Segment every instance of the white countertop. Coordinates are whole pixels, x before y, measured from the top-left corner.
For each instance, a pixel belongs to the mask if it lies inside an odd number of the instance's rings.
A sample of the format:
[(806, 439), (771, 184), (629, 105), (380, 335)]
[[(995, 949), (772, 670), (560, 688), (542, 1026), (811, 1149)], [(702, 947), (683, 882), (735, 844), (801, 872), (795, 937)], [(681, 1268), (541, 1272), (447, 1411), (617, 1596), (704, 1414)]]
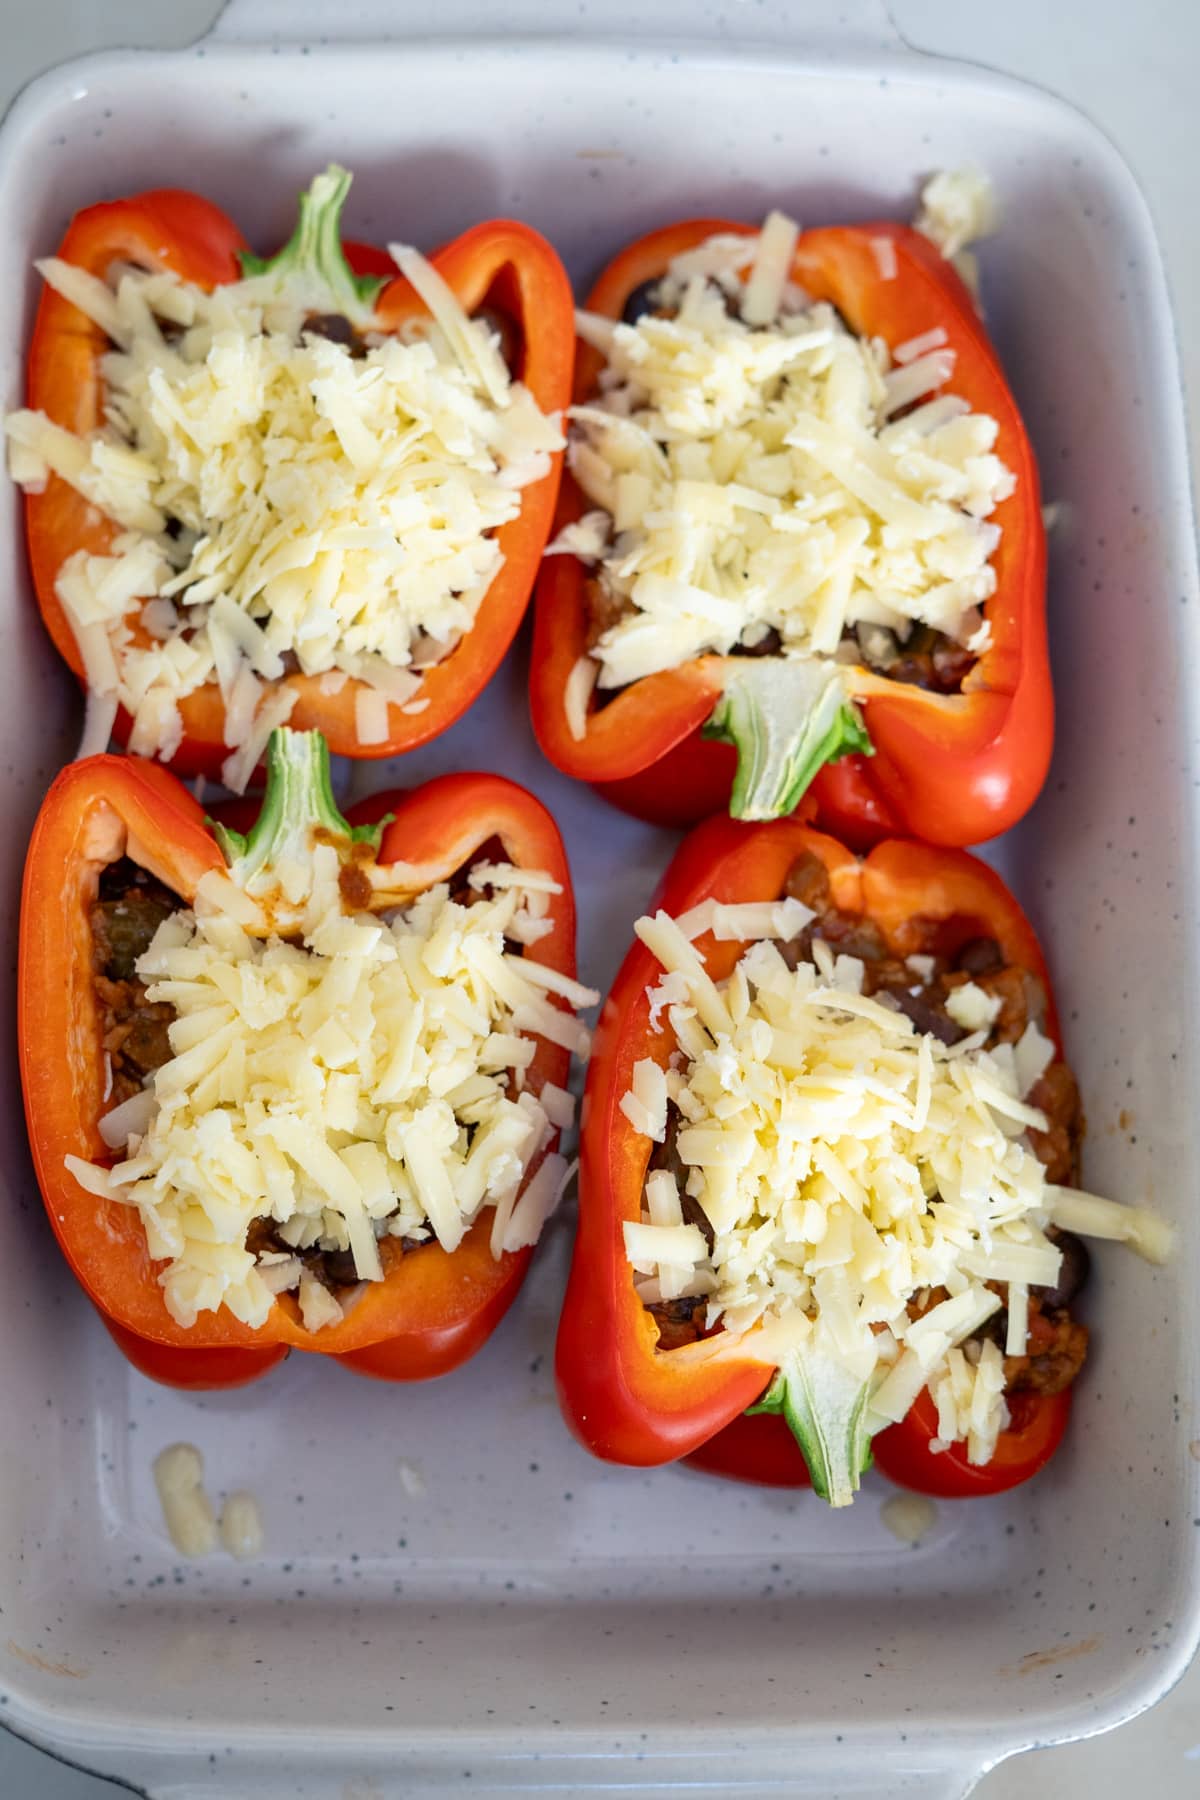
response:
[[(1193, 445), (1200, 441), (1200, 244), (1195, 230), (1194, 181), (1200, 154), (1200, 114), (1195, 101), (1195, 70), (1200, 64), (1200, 7), (1192, 0), (1150, 0), (1136, 7), (1123, 0), (1005, 0), (991, 8), (954, 0), (890, 0), (896, 27), (914, 48), (980, 62), (1050, 87), (1085, 111), (1113, 138), (1144, 188), (1162, 241), (1179, 333)], [(1149, 1714), (1101, 1738), (1016, 1759), (987, 1776), (977, 1790), (978, 1800), (1025, 1800), (1029, 1794), (1063, 1800), (1114, 1800), (1138, 1789), (1155, 1800), (1193, 1800), (1200, 1791), (1200, 1669), (1197, 1663), (1177, 1689)], [(23, 6), (8, 0), (0, 12), (0, 107), (34, 72), (90, 49), (122, 45), (166, 47), (185, 45), (205, 31), (220, 7), (214, 0), (49, 0)], [(120, 1790), (111, 1783), (55, 1761), (8, 1735), (0, 1734), (0, 1796), (7, 1800), (99, 1800)]]

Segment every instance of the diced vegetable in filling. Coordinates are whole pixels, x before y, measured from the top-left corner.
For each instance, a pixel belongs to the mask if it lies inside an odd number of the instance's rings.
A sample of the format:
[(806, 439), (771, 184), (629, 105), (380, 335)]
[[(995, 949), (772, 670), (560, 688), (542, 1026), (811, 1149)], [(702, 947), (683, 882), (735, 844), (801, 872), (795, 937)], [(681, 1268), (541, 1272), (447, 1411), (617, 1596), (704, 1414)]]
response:
[(169, 1311), (184, 1326), (223, 1304), (250, 1326), (262, 1325), (277, 1294), (296, 1291), (309, 1330), (336, 1323), (359, 1281), (381, 1279), (399, 1256), (435, 1242), (452, 1251), (482, 1212), (491, 1208), (493, 1255), (534, 1241), (562, 1186), (566, 1165), (544, 1147), (572, 1110), (568, 1094), (527, 1079), (539, 1034), (576, 1049), (586, 1041), (580, 1025), (551, 995), (584, 1006), (598, 997), (523, 954), (545, 934), (552, 877), (508, 864), (499, 839), (489, 839), (458, 873), (389, 913), (371, 914), (333, 845), (312, 847), (312, 887), (297, 931), (257, 937), (247, 926), (245, 893), (231, 913), (202, 895), (191, 909), (126, 859), (103, 872), (91, 915), (96, 989), (115, 1105), (100, 1128), (126, 1155), (110, 1169), (68, 1158), (73, 1173), (94, 1191), (138, 1207)]
[[(1076, 1231), (1122, 1238), (1156, 1261), (1166, 1255), (1170, 1233), (1152, 1215), (1073, 1192), (1083, 1125), (1076, 1082), (1044, 1032), (1047, 999), (1040, 982), (958, 919), (911, 921), (922, 948), (899, 959), (872, 920), (837, 909), (822, 861), (806, 853), (792, 867), (780, 902), (698, 908), (675, 923), (663, 912), (636, 927), (666, 972), (650, 994), (651, 1020), (668, 1021), (677, 1044), (667, 1063), (639, 1061), (621, 1110), (652, 1143), (641, 1220), (623, 1227), (638, 1293), (657, 1323), (662, 1352), (720, 1334), (763, 1333), (788, 1391), (789, 1418), (824, 1496), (844, 1505), (854, 1493), (871, 1432), (903, 1416), (926, 1385), (936, 1401), (941, 1442), (966, 1441), (970, 1461), (986, 1464), (1009, 1417), (1006, 1393), (1058, 1394), (1076, 1378), (1087, 1351), (1087, 1331), (1070, 1309), (1088, 1274), (1088, 1254)], [(694, 942), (706, 932), (752, 943), (726, 981), (711, 983)], [(854, 1432), (830, 1450), (829, 1418), (854, 1417)]]
[(37, 265), (45, 280), (105, 331), (103, 425), (83, 438), (26, 409), (7, 416), (11, 473), (27, 489), (40, 492), (51, 473), (70, 483), (120, 528), (107, 554), (74, 553), (58, 572), (57, 592), (77, 638), (90, 690), (115, 712), (118, 701), (135, 719), (129, 749), (170, 759), (181, 741), (180, 699), (215, 681), (225, 708), (226, 784), (241, 792), (272, 730), (290, 713), (296, 694), (272, 685), (294, 670), (323, 679), (332, 694), (351, 676), (369, 685), (356, 699), (357, 736), (364, 745), (388, 740), (388, 705), (421, 709), (422, 675), (468, 632), (503, 559), (494, 533), (521, 512), (521, 489), (545, 474), (562, 435), (505, 363), (512, 327), (468, 317), (435, 269), (412, 249), (394, 245), (392, 255), (431, 309), (392, 335), (376, 329), (372, 306), (382, 282), (352, 277), (339, 248), (338, 223), (350, 177), (330, 169), (304, 195), (299, 232), (277, 259), (210, 293), (168, 273), (116, 266), (105, 282), (54, 258)]

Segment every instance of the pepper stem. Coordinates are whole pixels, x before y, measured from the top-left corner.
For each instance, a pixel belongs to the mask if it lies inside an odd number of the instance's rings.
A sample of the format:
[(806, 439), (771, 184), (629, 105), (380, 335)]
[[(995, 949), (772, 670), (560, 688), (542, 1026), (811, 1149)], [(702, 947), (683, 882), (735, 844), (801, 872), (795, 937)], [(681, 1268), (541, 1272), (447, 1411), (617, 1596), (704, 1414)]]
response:
[(860, 1475), (871, 1465), (871, 1433), (867, 1425), (867, 1405), (873, 1385), (872, 1379), (863, 1380), (827, 1351), (813, 1344), (811, 1337), (791, 1351), (761, 1399), (747, 1412), (782, 1414), (803, 1454), (817, 1495), (836, 1507), (849, 1505), (860, 1485)]
[(340, 219), (353, 176), (335, 163), (314, 178), (308, 190), (299, 197), (299, 221), (290, 239), (273, 258), (260, 258), (244, 251), (239, 258), (245, 277), (272, 277), (280, 284), (299, 289), (305, 303), (315, 310), (337, 313), (359, 327), (368, 327), (374, 318), (374, 302), (387, 280), (385, 276), (355, 276), (346, 259), (340, 235)]
[(717, 704), (703, 728), (704, 737), (730, 742), (739, 753), (729, 809), (734, 817), (761, 821), (785, 815), (793, 810), (822, 766), (851, 753), (874, 754), (859, 708), (847, 695), (844, 667), (823, 658), (768, 658), (746, 662), (732, 673)]
[(320, 829), (349, 843), (365, 842), (378, 852), (382, 832), (392, 814), (372, 825), (354, 827), (340, 814), (333, 795), (328, 745), (320, 731), (298, 732), (279, 726), (268, 739), (266, 787), (259, 817), (246, 835), (211, 821), (215, 836), (229, 866), (231, 878), (245, 890), (250, 882), (285, 859), (306, 861), (311, 852), (313, 829)]

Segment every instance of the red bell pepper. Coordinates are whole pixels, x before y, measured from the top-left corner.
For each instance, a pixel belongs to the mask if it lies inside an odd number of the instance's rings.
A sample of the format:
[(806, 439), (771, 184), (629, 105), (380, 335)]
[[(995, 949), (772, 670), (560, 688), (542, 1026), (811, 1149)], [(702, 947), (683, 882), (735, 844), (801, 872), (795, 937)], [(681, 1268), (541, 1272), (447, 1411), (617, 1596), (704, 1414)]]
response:
[(921, 1394), (904, 1420), (877, 1435), (872, 1444), (875, 1465), (897, 1484), (935, 1497), (960, 1498), (1003, 1492), (1028, 1480), (1050, 1460), (1062, 1440), (1070, 1414), (1073, 1389), (1069, 1387), (1057, 1394), (1045, 1395), (1019, 1390), (1008, 1397), (1010, 1423), (1000, 1435), (992, 1459), (984, 1466), (971, 1465), (962, 1443), (931, 1456), (928, 1445), (937, 1435), (936, 1412), (927, 1390)]
[[(726, 1352), (720, 1331), (672, 1351), (658, 1349), (658, 1325), (638, 1295), (623, 1239), (624, 1223), (639, 1220), (651, 1144), (620, 1110), (637, 1062), (650, 1057), (665, 1067), (676, 1045), (666, 1016), (652, 1029), (648, 993), (662, 973), (651, 951), (637, 940), (627, 954), (600, 1015), (583, 1104), (577, 1237), (557, 1340), (557, 1385), (567, 1423), (587, 1447), (605, 1460), (647, 1466), (686, 1457), (702, 1468), (770, 1486), (809, 1485), (804, 1458), (781, 1417), (745, 1413), (763, 1397), (776, 1368), (754, 1350), (754, 1334)], [(826, 866), (835, 908), (873, 920), (896, 957), (928, 952), (933, 944), (948, 958), (974, 937), (995, 939), (1006, 962), (1034, 974), (1049, 996), (1044, 1029), (1061, 1053), (1061, 1040), (1040, 946), (1018, 903), (993, 870), (966, 853), (897, 840), (882, 842), (863, 860), (796, 817), (750, 826), (717, 815), (685, 838), (651, 906), (677, 916), (709, 899), (732, 904), (778, 898), (796, 857), (809, 851)], [(1013, 1422), (988, 1466), (971, 1467), (962, 1446), (931, 1456), (937, 1417), (926, 1392), (901, 1423), (874, 1437), (876, 1461), (898, 1480), (928, 1493), (996, 1492), (1034, 1473), (1057, 1448), (1069, 1410), (1070, 1392), (1048, 1399), (1030, 1392), (1013, 1395)], [(714, 982), (728, 977), (746, 946), (703, 936), (696, 945)]]
[[(961, 1498), (998, 1493), (1026, 1482), (1051, 1459), (1063, 1437), (1071, 1413), (1071, 1387), (1055, 1395), (1040, 1395), (1021, 1390), (1008, 1396), (1010, 1418), (987, 1465), (971, 1464), (963, 1443), (954, 1443), (933, 1455), (929, 1447), (937, 1435), (936, 1410), (927, 1391), (923, 1391), (904, 1420), (877, 1434), (872, 1442), (873, 1464), (898, 1485), (938, 1498)], [(748, 1413), (737, 1418), (689, 1455), (686, 1462), (709, 1473), (757, 1485), (793, 1489), (810, 1487), (812, 1482), (802, 1450), (783, 1418), (776, 1414)]]
[[(48, 1217), (75, 1275), (125, 1354), (141, 1371), (178, 1387), (225, 1387), (259, 1377), (294, 1348), (330, 1355), (358, 1372), (395, 1380), (419, 1380), (448, 1371), (475, 1353), (511, 1304), (530, 1263), (530, 1248), (492, 1257), (486, 1212), (451, 1254), (434, 1242), (400, 1256), (390, 1238), (381, 1241), (385, 1279), (364, 1284), (346, 1317), (314, 1334), (305, 1330), (293, 1295), (279, 1296), (262, 1328), (250, 1329), (222, 1308), (182, 1328), (167, 1310), (136, 1208), (95, 1197), (67, 1171), (65, 1156), (111, 1162), (97, 1126), (105, 1105), (102, 1012), (95, 988), (91, 912), (103, 868), (126, 855), (190, 904), (202, 876), (227, 864), (194, 799), (172, 774), (153, 763), (107, 755), (72, 763), (54, 781), (36, 821), (26, 863), (21, 914), (18, 986), (20, 1059), (29, 1138)], [(546, 809), (520, 786), (490, 773), (442, 776), (413, 791), (380, 795), (357, 810), (359, 836), (386, 813), (377, 858), (404, 866), (404, 891), (420, 892), (469, 863), (488, 840), (498, 836), (513, 864), (550, 872), (562, 889), (548, 900), (553, 928), (524, 954), (568, 976), (574, 973), (574, 903), (562, 840)], [(340, 818), (328, 789), (328, 759), (319, 736), (309, 735), (298, 816), (344, 843), (352, 825)], [(565, 1080), (568, 1052), (540, 1037), (524, 1082), (531, 1092)], [(282, 816), (270, 787), (262, 819)]]
[[(427, 309), (384, 252), (338, 239), (338, 221), (350, 179), (341, 171), (317, 221), (303, 198), (301, 223), (289, 244), (270, 264), (250, 257), (238, 227), (212, 203), (182, 190), (161, 189), (84, 209), (72, 221), (56, 255), (101, 279), (119, 262), (172, 273), (208, 291), (248, 273), (305, 268), (323, 279), (331, 292), (374, 304), (373, 329), (392, 332)], [(281, 684), (299, 696), (288, 721), (294, 729), (320, 729), (334, 753), (366, 758), (392, 757), (437, 737), (465, 712), (494, 674), (523, 616), (552, 519), (562, 460), (556, 455), (549, 473), (522, 489), (520, 514), (495, 534), (504, 559), (469, 632), (423, 676), (420, 713), (388, 708), (389, 736), (380, 744), (360, 745), (355, 726), (356, 679), (333, 694), (321, 691), (320, 676), (284, 675)], [(574, 355), (572, 294), (556, 251), (534, 230), (515, 220), (480, 223), (434, 253), (430, 261), (467, 311), (494, 310), (511, 324), (518, 347), (514, 372), (548, 414), (567, 405)], [(47, 287), (41, 297), (28, 361), (27, 404), (75, 434), (85, 435), (103, 424), (104, 390), (99, 361), (111, 347), (102, 330), (60, 294)], [(120, 530), (65, 481), (52, 474), (45, 489), (24, 499), (33, 583), (43, 619), (60, 653), (82, 682), (85, 672), (75, 637), (55, 589), (58, 572), (74, 551), (105, 554)], [(223, 703), (215, 682), (180, 699), (185, 735), (172, 763), (179, 772), (217, 775), (226, 756)], [(114, 729), (118, 742), (126, 743), (133, 722), (123, 710)]]
[[(816, 753), (844, 758), (820, 768), (812, 783), (822, 824), (860, 847), (894, 833), (958, 847), (993, 837), (1020, 819), (1041, 790), (1050, 759), (1053, 713), (1045, 627), (1046, 556), (1037, 469), (1020, 414), (969, 294), (953, 268), (925, 238), (903, 225), (882, 222), (805, 232), (796, 245), (794, 277), (814, 299), (831, 301), (854, 332), (897, 344), (940, 325), (955, 356), (953, 391), (1000, 426), (995, 452), (1016, 476), (1016, 489), (991, 515), (1002, 534), (994, 559), (997, 589), (985, 606), (992, 640), (967, 677), (961, 694), (941, 695), (856, 667), (847, 679), (860, 706), (874, 755), (843, 754), (850, 738), (835, 731)], [(689, 824), (728, 802), (737, 763), (735, 750), (702, 735), (740, 659), (708, 655), (634, 682), (589, 712), (583, 740), (572, 737), (563, 703), (568, 677), (588, 646), (587, 569), (570, 554), (547, 558), (537, 584), (531, 690), (534, 726), (543, 750), (557, 766), (636, 815), (671, 824)], [(671, 259), (717, 233), (750, 233), (753, 226), (717, 219), (696, 219), (656, 231), (627, 247), (603, 271), (587, 300), (587, 310), (617, 319), (638, 287), (662, 276)], [(583, 347), (576, 366), (575, 400), (591, 397), (603, 362), (596, 351)], [(557, 522), (560, 528), (580, 517), (587, 503), (569, 474), (564, 480)], [(881, 244), (895, 252), (895, 275), (885, 276)]]

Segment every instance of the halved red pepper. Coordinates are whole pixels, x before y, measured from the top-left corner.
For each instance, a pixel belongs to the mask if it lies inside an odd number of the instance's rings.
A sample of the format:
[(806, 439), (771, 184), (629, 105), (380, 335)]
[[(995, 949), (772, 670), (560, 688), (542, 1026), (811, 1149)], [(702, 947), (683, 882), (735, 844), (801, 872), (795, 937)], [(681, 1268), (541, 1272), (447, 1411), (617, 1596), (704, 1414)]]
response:
[[(638, 1221), (652, 1145), (620, 1110), (637, 1062), (650, 1057), (665, 1068), (676, 1044), (666, 1017), (654, 1031), (647, 992), (662, 975), (654, 955), (638, 940), (628, 952), (600, 1014), (583, 1104), (577, 1237), (558, 1335), (556, 1368), (560, 1400), (569, 1426), (594, 1455), (625, 1464), (654, 1465), (685, 1457), (715, 1472), (769, 1485), (809, 1485), (803, 1458), (782, 1417), (743, 1414), (763, 1395), (775, 1371), (767, 1356), (754, 1354), (754, 1334), (727, 1350), (718, 1332), (672, 1351), (658, 1349), (658, 1325), (637, 1294), (623, 1239), (623, 1223)], [(1041, 947), (1014, 897), (993, 870), (965, 852), (896, 840), (885, 841), (860, 860), (840, 843), (795, 817), (749, 826), (717, 815), (685, 838), (651, 906), (677, 916), (709, 899), (731, 904), (779, 898), (793, 863), (805, 851), (819, 858), (828, 872), (834, 907), (872, 920), (898, 958), (929, 951), (932, 928), (941, 954), (951, 957), (974, 937), (998, 942), (1006, 963), (1028, 970), (1044, 986), (1048, 999), (1044, 1031), (1062, 1049)], [(1051, 1399), (1033, 1394), (1014, 1395), (1014, 1422), (989, 1465), (972, 1468), (961, 1449), (930, 1455), (937, 1417), (926, 1394), (902, 1421), (874, 1438), (876, 1460), (886, 1472), (926, 1493), (995, 1492), (1027, 1478), (1049, 1458), (1061, 1437), (1070, 1403), (1069, 1392)], [(710, 976), (718, 982), (729, 974), (747, 946), (707, 936), (696, 940)]]
[[(294, 729), (320, 729), (334, 753), (363, 758), (390, 757), (438, 737), (473, 703), (498, 667), (524, 614), (550, 526), (560, 478), (561, 456), (554, 456), (549, 473), (522, 489), (520, 514), (495, 534), (504, 560), (468, 633), (423, 676), (419, 713), (389, 707), (387, 740), (362, 746), (355, 728), (356, 679), (333, 694), (322, 690), (320, 677), (291, 672), (279, 684), (298, 694), (289, 722)], [(548, 414), (567, 405), (574, 355), (573, 303), (569, 281), (556, 252), (540, 234), (519, 221), (499, 219), (480, 223), (434, 253), (429, 260), (469, 314), (490, 308), (512, 323), (518, 344), (514, 372)], [(207, 291), (242, 278), (244, 256), (255, 273), (268, 266), (251, 259), (237, 225), (208, 200), (181, 190), (159, 189), (85, 209), (74, 217), (56, 255), (102, 280), (115, 263), (169, 271)], [(99, 363), (111, 346), (99, 326), (49, 286), (40, 299), (28, 361), (27, 404), (75, 434), (84, 435), (103, 425), (104, 386)], [(82, 682), (85, 674), (79, 648), (55, 586), (60, 567), (76, 550), (105, 554), (120, 529), (65, 481), (52, 474), (45, 489), (24, 499), (33, 584), (43, 619), (60, 653)], [(360, 297), (374, 302), (373, 330), (392, 331), (428, 309), (384, 252), (349, 241), (342, 247)], [(171, 763), (179, 772), (217, 775), (226, 756), (223, 703), (215, 682), (179, 700), (185, 735)], [(341, 187), (333, 202), (333, 237), (350, 178), (340, 171)], [(114, 728), (117, 741), (126, 743), (133, 722), (123, 710)], [(293, 252), (295, 237), (276, 262)]]
[[(19, 1049), (29, 1140), (48, 1216), (72, 1270), (122, 1350), (146, 1375), (182, 1387), (225, 1387), (253, 1380), (295, 1348), (331, 1356), (363, 1374), (411, 1381), (445, 1373), (475, 1353), (513, 1301), (530, 1262), (531, 1248), (492, 1257), (485, 1212), (452, 1254), (434, 1242), (402, 1256), (390, 1239), (381, 1240), (385, 1279), (364, 1284), (344, 1319), (313, 1334), (304, 1329), (293, 1295), (278, 1297), (264, 1326), (252, 1330), (222, 1308), (184, 1329), (168, 1313), (137, 1209), (89, 1194), (67, 1170), (64, 1157), (111, 1161), (97, 1127), (105, 1107), (101, 1009), (95, 989), (91, 913), (102, 868), (125, 854), (189, 903), (205, 873), (226, 868), (225, 859), (194, 798), (167, 769), (138, 759), (103, 755), (69, 765), (54, 781), (36, 821), (26, 862), (21, 915), (18, 985)], [(541, 803), (518, 785), (490, 773), (442, 776), (413, 791), (374, 796), (350, 823), (371, 824), (391, 812), (378, 853), (382, 863), (404, 862), (416, 893), (450, 876), (496, 836), (514, 865), (550, 872), (562, 890), (548, 899), (553, 929), (524, 952), (532, 959), (569, 976), (574, 974), (574, 904), (565, 852), (555, 824)], [(540, 1037), (524, 1081), (531, 1092), (565, 1080), (568, 1052)]]
[[(794, 277), (814, 299), (832, 301), (853, 331), (897, 344), (940, 326), (955, 357), (952, 390), (1000, 426), (995, 451), (1016, 477), (1016, 489), (991, 515), (1002, 534), (995, 556), (996, 591), (985, 607), (992, 639), (956, 695), (936, 694), (857, 667), (849, 677), (849, 688), (861, 707), (875, 755), (854, 754), (821, 768), (812, 785), (823, 824), (860, 848), (890, 834), (914, 835), (932, 843), (962, 846), (993, 837), (1020, 819), (1041, 790), (1051, 755), (1053, 712), (1045, 627), (1046, 552), (1036, 463), (1015, 401), (967, 289), (932, 244), (910, 228), (886, 222), (806, 231), (797, 241)], [(537, 584), (531, 690), (533, 720), (542, 749), (555, 764), (630, 812), (667, 824), (687, 824), (728, 803), (736, 764), (735, 750), (701, 735), (740, 659), (708, 655), (633, 683), (588, 712), (584, 738), (573, 738), (564, 704), (568, 678), (588, 646), (587, 570), (573, 555), (548, 557)], [(674, 257), (718, 233), (751, 233), (748, 224), (701, 218), (666, 227), (627, 246), (603, 271), (586, 302), (587, 310), (618, 319), (637, 288), (660, 277)], [(575, 398), (581, 402), (593, 394), (603, 359), (583, 346), (576, 365)], [(559, 503), (558, 528), (580, 518), (587, 502), (568, 473)]]

